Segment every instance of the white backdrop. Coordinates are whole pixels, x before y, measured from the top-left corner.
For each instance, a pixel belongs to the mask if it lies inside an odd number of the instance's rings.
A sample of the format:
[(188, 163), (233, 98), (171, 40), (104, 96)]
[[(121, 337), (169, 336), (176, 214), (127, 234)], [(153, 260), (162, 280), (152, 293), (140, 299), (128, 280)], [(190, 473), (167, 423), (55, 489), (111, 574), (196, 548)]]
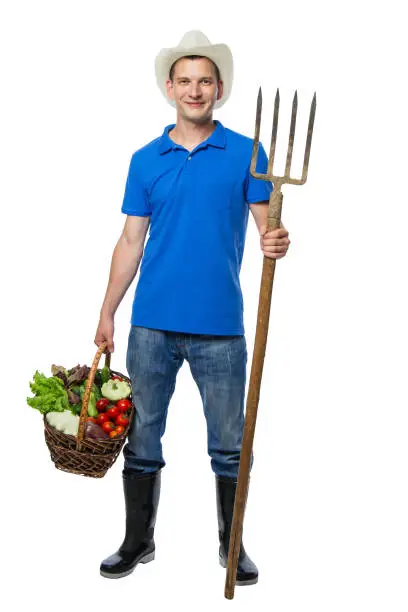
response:
[[(229, 3), (176, 1), (170, 4), (96, 1), (22, 2), (3, 2), (0, 15), (1, 81), (1, 154), (3, 377), (4, 383), (2, 545), (3, 597), (10, 612), (37, 605), (42, 611), (136, 609), (216, 609), (296, 611), (407, 611), (406, 585), (408, 545), (406, 355), (407, 340), (406, 249), (407, 200), (404, 185), (407, 141), (404, 24), (397, 3), (341, 2)], [(93, 341), (107, 284), (112, 253), (126, 218), (120, 211), (131, 153), (157, 136), (176, 116), (155, 85), (154, 59), (160, 48), (174, 46), (189, 29), (202, 29), (213, 43), (224, 42), (231, 46), (236, 67), (231, 100), (213, 115), (229, 127), (253, 137), (257, 90), (262, 85), (264, 102), (262, 141), (268, 149), (276, 87), (280, 89), (281, 105), (277, 171), (283, 171), (292, 97), (297, 88), (299, 104), (293, 171), (300, 174), (311, 98), (317, 91), (317, 110), (307, 184), (284, 188), (283, 219), (292, 240), (287, 257), (277, 263), (254, 449), (255, 458), (244, 525), (244, 546), (259, 568), (259, 584), (236, 590), (233, 604), (224, 599), (225, 571), (218, 565), (215, 490), (206, 444), (206, 430), (200, 397), (186, 361), (179, 374), (163, 442), (165, 461), (156, 530), (156, 560), (119, 581), (100, 577), (98, 563), (120, 545), (125, 527), (121, 475), (123, 456), (101, 481), (56, 471), (45, 446), (41, 416), (25, 403), (36, 368), (49, 376), (51, 364), (91, 364), (96, 348)], [(250, 218), (241, 277), (250, 367), (254, 339), (262, 261), (255, 221)], [(132, 301), (138, 276), (123, 300), (116, 315), (114, 369), (124, 371)]]

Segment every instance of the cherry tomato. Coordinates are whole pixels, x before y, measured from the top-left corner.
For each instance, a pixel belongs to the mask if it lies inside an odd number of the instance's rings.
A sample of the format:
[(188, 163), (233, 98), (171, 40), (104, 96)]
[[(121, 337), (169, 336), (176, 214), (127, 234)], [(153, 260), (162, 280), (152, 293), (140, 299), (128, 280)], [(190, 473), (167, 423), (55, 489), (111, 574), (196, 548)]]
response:
[(111, 431), (110, 430), (109, 436), (110, 438), (114, 438), (120, 435), (120, 433), (115, 429)]
[(118, 407), (116, 406), (114, 406), (110, 408), (104, 413), (109, 417), (109, 419), (115, 420), (120, 414), (120, 411)]
[(97, 423), (97, 419), (94, 417), (87, 417), (87, 419), (85, 420), (90, 421), (96, 423)]
[(106, 409), (110, 402), (109, 403), (109, 399), (105, 398), (102, 398), (96, 402), (96, 407), (98, 411), (98, 412), (102, 412)]
[(132, 402), (130, 400), (126, 399), (121, 399), (116, 402), (116, 407), (118, 407), (122, 413), (127, 411), (132, 406)]
[(125, 427), (129, 424), (129, 420), (127, 417), (122, 414), (118, 415), (115, 420), (116, 425)]
[(113, 421), (107, 421), (102, 424), (102, 429), (107, 433), (109, 433), (115, 429), (115, 425), (111, 422)]
[(118, 435), (121, 435), (124, 431), (126, 429), (122, 426), (120, 425), (115, 428), (115, 429), (118, 433)]
[(96, 422), (100, 425), (102, 426), (103, 424), (104, 423), (110, 420), (106, 413), (100, 413), (96, 419)]

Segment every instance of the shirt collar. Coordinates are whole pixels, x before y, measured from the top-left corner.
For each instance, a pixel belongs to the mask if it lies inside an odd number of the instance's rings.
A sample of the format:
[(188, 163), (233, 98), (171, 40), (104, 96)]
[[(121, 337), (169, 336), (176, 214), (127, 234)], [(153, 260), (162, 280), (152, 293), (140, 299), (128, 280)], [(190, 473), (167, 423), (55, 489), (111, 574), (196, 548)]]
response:
[[(219, 120), (214, 120), (216, 127), (210, 136), (196, 147), (196, 149), (203, 148), (209, 146), (220, 148), (225, 148), (226, 140), (225, 129)], [(169, 137), (168, 132), (177, 124), (172, 124), (167, 126), (166, 126), (159, 141), (159, 153), (163, 154), (173, 149), (185, 149), (176, 143)]]

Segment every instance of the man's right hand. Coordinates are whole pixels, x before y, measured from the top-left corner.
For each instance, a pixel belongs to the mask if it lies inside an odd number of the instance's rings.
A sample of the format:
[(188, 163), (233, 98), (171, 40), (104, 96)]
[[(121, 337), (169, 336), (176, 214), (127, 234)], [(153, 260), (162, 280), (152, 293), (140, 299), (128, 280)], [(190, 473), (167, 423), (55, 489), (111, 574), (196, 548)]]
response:
[(105, 353), (109, 352), (112, 353), (114, 352), (114, 344), (113, 340), (114, 332), (114, 317), (111, 315), (101, 314), (99, 322), (94, 341), (98, 348), (102, 342), (107, 341), (107, 346), (104, 352)]

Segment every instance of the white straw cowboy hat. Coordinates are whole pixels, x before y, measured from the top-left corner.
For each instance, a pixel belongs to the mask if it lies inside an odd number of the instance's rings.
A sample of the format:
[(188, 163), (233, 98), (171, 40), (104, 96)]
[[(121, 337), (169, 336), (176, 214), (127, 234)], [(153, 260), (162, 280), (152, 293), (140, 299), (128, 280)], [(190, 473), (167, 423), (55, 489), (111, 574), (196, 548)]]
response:
[(176, 60), (189, 55), (201, 55), (206, 57), (213, 61), (218, 67), (220, 74), (220, 78), (223, 82), (223, 94), (221, 99), (216, 101), (214, 109), (221, 107), (227, 100), (231, 93), (233, 77), (233, 60), (230, 48), (224, 44), (211, 44), (207, 37), (199, 30), (192, 30), (185, 34), (176, 48), (162, 48), (155, 60), (156, 81), (168, 103), (175, 107), (175, 102), (168, 97), (165, 84), (169, 77), (169, 72), (172, 65)]

